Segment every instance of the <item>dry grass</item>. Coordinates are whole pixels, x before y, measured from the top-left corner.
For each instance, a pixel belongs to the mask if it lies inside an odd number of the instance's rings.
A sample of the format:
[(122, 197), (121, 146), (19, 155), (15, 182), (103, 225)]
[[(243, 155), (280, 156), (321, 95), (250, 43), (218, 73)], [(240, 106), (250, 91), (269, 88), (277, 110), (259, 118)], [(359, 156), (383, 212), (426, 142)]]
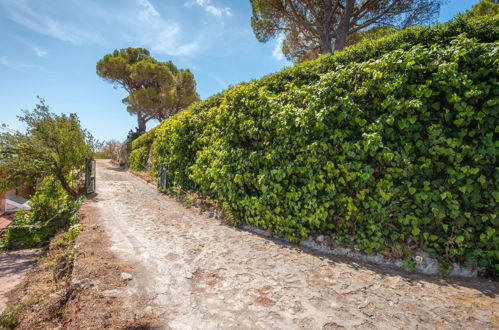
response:
[[(67, 233), (61, 232), (52, 239), (50, 246), (20, 286), (10, 294), (8, 307), (4, 314), (0, 328), (33, 329), (153, 329), (157, 327), (159, 318), (130, 306), (124, 306), (119, 294), (126, 289), (127, 283), (121, 280), (121, 272), (131, 272), (132, 267), (119, 261), (109, 250), (108, 238), (93, 220), (92, 202), (87, 200), (79, 215), (80, 222), (84, 229), (80, 234), (75, 245), (68, 237)], [(145, 297), (137, 297), (138, 306)]]

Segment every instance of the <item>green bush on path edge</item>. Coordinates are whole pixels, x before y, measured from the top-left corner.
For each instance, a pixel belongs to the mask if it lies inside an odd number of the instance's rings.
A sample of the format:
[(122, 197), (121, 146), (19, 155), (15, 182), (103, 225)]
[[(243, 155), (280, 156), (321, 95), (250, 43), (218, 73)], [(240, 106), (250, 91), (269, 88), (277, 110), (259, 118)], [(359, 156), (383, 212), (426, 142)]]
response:
[(498, 16), (476, 19), (459, 19), (442, 25), (404, 29), (381, 40), (361, 42), (341, 52), (300, 64), (259, 80), (241, 84), (196, 104), (133, 141), (130, 167), (142, 171), (150, 159), (153, 175), (159, 162), (167, 162), (170, 189), (187, 192), (198, 191), (218, 201), (230, 219), (239, 224), (249, 224), (261, 228), (274, 228), (274, 233), (297, 243), (315, 231), (330, 232), (330, 238), (345, 243), (353, 243), (361, 250), (370, 253), (393, 253), (404, 257), (419, 249), (444, 262), (477, 266), (494, 276), (499, 269), (498, 198), (497, 146), (499, 95)]

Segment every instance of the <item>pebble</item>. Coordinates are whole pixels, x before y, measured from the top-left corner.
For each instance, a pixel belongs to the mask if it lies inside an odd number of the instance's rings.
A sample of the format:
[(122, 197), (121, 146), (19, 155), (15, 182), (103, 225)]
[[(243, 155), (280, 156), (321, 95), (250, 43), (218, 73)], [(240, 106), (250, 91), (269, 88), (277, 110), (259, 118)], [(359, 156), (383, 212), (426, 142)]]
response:
[(123, 281), (127, 281), (132, 280), (133, 276), (131, 274), (127, 273), (121, 273), (121, 278)]

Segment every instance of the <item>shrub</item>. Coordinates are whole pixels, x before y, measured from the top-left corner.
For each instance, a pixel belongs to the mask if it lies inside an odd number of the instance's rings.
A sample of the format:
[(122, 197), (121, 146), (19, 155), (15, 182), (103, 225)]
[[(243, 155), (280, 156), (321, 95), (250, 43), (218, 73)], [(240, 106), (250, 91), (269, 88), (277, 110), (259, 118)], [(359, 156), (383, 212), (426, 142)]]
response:
[(191, 173), (190, 166), (193, 164), (196, 157), (196, 152), (202, 148), (202, 146), (210, 144), (210, 139), (200, 139), (200, 134), (203, 127), (213, 121), (212, 116), (217, 110), (222, 98), (222, 94), (218, 94), (202, 102), (196, 103), (188, 109), (166, 120), (158, 127), (157, 136), (152, 146), (153, 160), (153, 171), (156, 175), (158, 164), (162, 162), (168, 164), (168, 177), (171, 186), (184, 191), (196, 190), (199, 186), (189, 178)]
[(147, 162), (149, 155), (149, 147), (145, 146), (132, 150), (132, 151), (129, 157), (129, 167), (136, 170), (143, 170), (146, 168)]
[(469, 38), (474, 38), (481, 42), (493, 42), (499, 40), (499, 16), (481, 17), (467, 17), (463, 15), (449, 22), (432, 26), (415, 26), (400, 30), (386, 37), (377, 40), (365, 39), (339, 52), (328, 54), (314, 60), (304, 62), (265, 77), (258, 82), (275, 93), (283, 92), (287, 83), (291, 83), (295, 85), (300, 86), (316, 82), (321, 75), (335, 70), (339, 67), (354, 62), (362, 62), (377, 58), (389, 52), (399, 49), (407, 50), (416, 45), (447, 44), (454, 38), (465, 32)]
[(46, 177), (37, 189), (35, 194), (30, 201), (31, 208), (28, 212), (22, 210), (16, 213), (14, 219), (13, 224), (5, 229), (0, 239), (0, 243), (6, 248), (10, 248), (33, 247), (49, 239), (61, 228), (72, 222), (82, 201), (81, 197), (74, 202), (60, 185), (58, 181), (50, 177)]
[(157, 127), (154, 128), (147, 132), (143, 133), (136, 138), (131, 141), (131, 150), (146, 146), (150, 147), (155, 137), (155, 133), (157, 129)]
[[(258, 81), (242, 84), (191, 107), (182, 113), (163, 122), (157, 130), (152, 149), (155, 164), (161, 161), (169, 164), (169, 178), (175, 187), (185, 191), (198, 190), (221, 202), (226, 213), (239, 221), (265, 228), (274, 227), (276, 233), (296, 242), (316, 230), (329, 230), (334, 238), (343, 242), (354, 242), (365, 252), (382, 252), (387, 248), (404, 253), (420, 248), (443, 260), (499, 269), (498, 198), (496, 162), (497, 152), (496, 133), (498, 102), (498, 16), (481, 20), (460, 18), (453, 22), (433, 27), (409, 28), (377, 41), (360, 42), (344, 51), (287, 69)], [(475, 38), (455, 37), (462, 31)]]

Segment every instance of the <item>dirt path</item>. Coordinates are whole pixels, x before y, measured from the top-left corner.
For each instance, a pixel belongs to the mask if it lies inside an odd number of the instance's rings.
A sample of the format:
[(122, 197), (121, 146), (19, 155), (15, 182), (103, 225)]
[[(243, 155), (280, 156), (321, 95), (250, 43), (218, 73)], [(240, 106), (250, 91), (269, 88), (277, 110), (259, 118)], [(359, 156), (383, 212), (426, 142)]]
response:
[(303, 329), (375, 328), (481, 328), (494, 328), (499, 326), (498, 283), (481, 280), (458, 280), (408, 274), (334, 257), (322, 256), (292, 245), (273, 240), (223, 225), (219, 221), (202, 216), (158, 192), (148, 184), (126, 172), (121, 171), (106, 161), (98, 161), (97, 194), (93, 204), (99, 224), (112, 239), (112, 249), (125, 262), (135, 265), (133, 276), (128, 288), (130, 296), (134, 293), (145, 293), (150, 299), (149, 306), (143, 307), (163, 316), (165, 328), (182, 329), (223, 329), (227, 328), (278, 329)]
[(30, 268), (35, 262), (35, 257), (40, 254), (40, 249), (25, 249), (23, 250), (10, 251), (4, 252), (0, 252), (0, 314), (2, 313), (8, 300), (7, 294), (12, 291), (15, 287), (21, 283)]

